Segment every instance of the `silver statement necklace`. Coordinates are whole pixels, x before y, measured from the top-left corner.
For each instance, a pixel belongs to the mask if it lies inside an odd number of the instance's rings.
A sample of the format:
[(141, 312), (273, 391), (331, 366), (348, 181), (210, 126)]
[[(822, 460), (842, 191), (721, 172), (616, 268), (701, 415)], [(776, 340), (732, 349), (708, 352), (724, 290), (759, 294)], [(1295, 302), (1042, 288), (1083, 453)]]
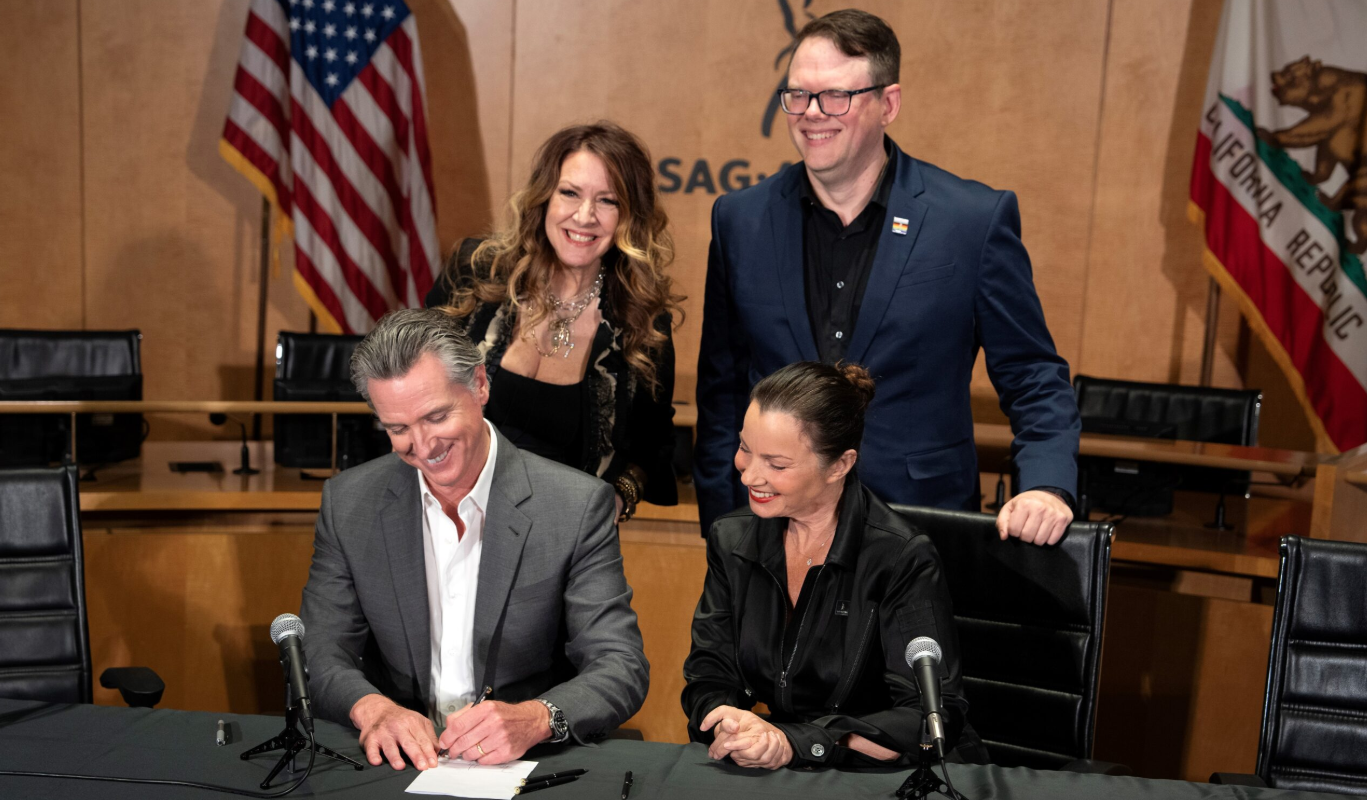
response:
[(548, 334), (550, 342), (550, 352), (542, 351), (533, 331), (528, 331), (524, 338), (530, 341), (542, 357), (553, 357), (563, 349), (563, 358), (568, 358), (575, 346), (573, 335), (573, 327), (583, 313), (601, 293), (604, 280), (603, 271), (601, 267), (591, 286), (586, 292), (563, 301), (547, 288), (547, 298), (552, 307), (552, 317), (548, 325)]

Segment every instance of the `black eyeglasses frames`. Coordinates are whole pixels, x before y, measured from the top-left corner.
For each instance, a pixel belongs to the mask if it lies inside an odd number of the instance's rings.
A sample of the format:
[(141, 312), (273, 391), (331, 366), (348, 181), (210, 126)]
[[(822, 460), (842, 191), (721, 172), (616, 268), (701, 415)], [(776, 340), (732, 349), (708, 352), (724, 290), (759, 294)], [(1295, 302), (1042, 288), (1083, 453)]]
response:
[(814, 93), (804, 90), (787, 88), (778, 90), (781, 105), (784, 112), (791, 115), (801, 115), (808, 111), (811, 101), (815, 99), (822, 114), (829, 116), (841, 116), (849, 112), (854, 96), (883, 89), (886, 85), (876, 85), (856, 90), (830, 89)]

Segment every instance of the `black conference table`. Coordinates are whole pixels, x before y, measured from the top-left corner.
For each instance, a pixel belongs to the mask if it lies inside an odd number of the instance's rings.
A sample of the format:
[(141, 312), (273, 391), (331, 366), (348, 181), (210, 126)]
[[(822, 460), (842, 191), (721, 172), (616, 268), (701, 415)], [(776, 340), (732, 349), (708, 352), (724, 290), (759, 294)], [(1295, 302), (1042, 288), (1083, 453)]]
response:
[[(283, 718), (0, 700), (0, 769), (189, 780), (255, 791), (277, 758), (267, 754), (242, 762), (242, 751), (281, 732)], [(908, 772), (860, 773), (797, 770), (755, 771), (710, 761), (703, 746), (610, 740), (593, 747), (554, 746), (536, 749), (527, 757), (540, 762), (535, 774), (578, 768), (590, 770), (576, 782), (538, 792), (537, 800), (618, 800), (625, 770), (635, 773), (631, 800), (749, 798), (890, 798)], [(1341, 799), (1342, 795), (1318, 794), (969, 765), (949, 765), (954, 786), (969, 800), (1065, 800), (1069, 798), (1145, 799), (1158, 798), (1240, 798), (1244, 800)], [(201, 789), (64, 779), (0, 776), (0, 798), (202, 798), (216, 794)], [(360, 770), (319, 757), (313, 775), (290, 797), (401, 798), (416, 774), (410, 767), (399, 773), (386, 766)], [(354, 730), (321, 721), (316, 727), (319, 742), (343, 754), (362, 760)], [(229, 721), (232, 743), (219, 747), (214, 741), (219, 718)], [(282, 772), (275, 786), (288, 784), (289, 772)]]

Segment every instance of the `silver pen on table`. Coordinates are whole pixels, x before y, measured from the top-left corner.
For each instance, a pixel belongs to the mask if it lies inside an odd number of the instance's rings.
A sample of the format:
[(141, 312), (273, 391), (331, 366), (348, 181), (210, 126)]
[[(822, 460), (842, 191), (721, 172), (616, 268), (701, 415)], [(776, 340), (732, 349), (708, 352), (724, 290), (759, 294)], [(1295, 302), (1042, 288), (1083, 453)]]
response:
[(216, 743), (219, 746), (223, 746), (227, 744), (224, 720), (220, 719), (217, 724)]

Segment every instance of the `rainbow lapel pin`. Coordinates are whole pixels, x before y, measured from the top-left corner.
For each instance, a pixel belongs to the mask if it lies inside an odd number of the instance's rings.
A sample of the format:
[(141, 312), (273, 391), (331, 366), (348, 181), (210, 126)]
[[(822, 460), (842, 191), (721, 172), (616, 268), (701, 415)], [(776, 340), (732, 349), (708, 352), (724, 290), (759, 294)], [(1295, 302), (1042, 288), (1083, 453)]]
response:
[(892, 233), (899, 235), (906, 235), (908, 231), (908, 219), (894, 216), (892, 224)]

